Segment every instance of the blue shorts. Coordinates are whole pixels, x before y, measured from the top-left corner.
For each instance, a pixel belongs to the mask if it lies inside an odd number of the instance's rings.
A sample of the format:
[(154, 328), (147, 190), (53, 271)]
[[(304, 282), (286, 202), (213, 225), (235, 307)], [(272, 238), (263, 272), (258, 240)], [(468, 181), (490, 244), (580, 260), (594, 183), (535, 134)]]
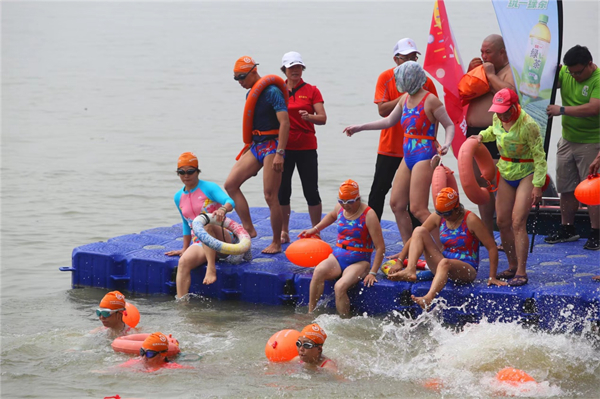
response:
[(362, 261), (366, 261), (370, 263), (372, 253), (370, 252), (355, 251), (341, 248), (336, 246), (333, 250), (333, 255), (337, 260), (343, 272), (348, 266)]
[(262, 142), (255, 142), (251, 145), (250, 150), (254, 156), (259, 162), (259, 163), (263, 164), (264, 158), (269, 155), (277, 153), (276, 152), (278, 144), (278, 140), (266, 140)]

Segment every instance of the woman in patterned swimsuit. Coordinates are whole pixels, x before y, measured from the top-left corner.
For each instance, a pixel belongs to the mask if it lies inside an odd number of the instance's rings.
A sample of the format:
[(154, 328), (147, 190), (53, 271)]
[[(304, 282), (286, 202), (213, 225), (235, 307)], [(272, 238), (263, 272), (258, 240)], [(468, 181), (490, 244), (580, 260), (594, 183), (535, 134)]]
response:
[[(316, 235), (322, 230), (333, 223), (337, 225), (338, 236), (336, 246), (332, 254), (315, 268), (310, 285), (308, 313), (313, 312), (324, 290), (325, 280), (331, 280), (338, 279), (334, 286), (337, 311), (342, 316), (350, 316), (350, 302), (346, 291), (363, 279), (366, 287), (372, 286), (377, 281), (375, 277), (383, 260), (385, 246), (380, 223), (375, 212), (366, 204), (361, 202), (358, 184), (352, 180), (347, 180), (340, 186), (338, 202), (333, 211), (326, 215), (315, 227), (301, 232), (299, 237), (306, 237)], [(375, 249), (375, 257), (371, 267), (371, 255)]]
[[(408, 265), (404, 270), (399, 266), (395, 266), (390, 269), (388, 276), (389, 280), (398, 280), (412, 282), (416, 281), (416, 263), (423, 252), (428, 265), (435, 276), (428, 293), (423, 297), (412, 296), (413, 300), (423, 308), (427, 309), (435, 297), (445, 286), (449, 277), (458, 282), (469, 283), (475, 280), (479, 264), (479, 247), (481, 242), (489, 252), (490, 270), (488, 285), (507, 285), (496, 279), (496, 275), (498, 264), (498, 251), (494, 240), (479, 217), (469, 211), (465, 211), (459, 200), (457, 192), (451, 188), (444, 188), (437, 194), (435, 206), (436, 213), (431, 214), (422, 226), (416, 228), (411, 239), (407, 242), (402, 251), (393, 257), (397, 257), (401, 262), (408, 257)], [(443, 253), (434, 241), (431, 234), (435, 229), (439, 229), (440, 238), (443, 245)], [(396, 265), (403, 265), (399, 261)]]

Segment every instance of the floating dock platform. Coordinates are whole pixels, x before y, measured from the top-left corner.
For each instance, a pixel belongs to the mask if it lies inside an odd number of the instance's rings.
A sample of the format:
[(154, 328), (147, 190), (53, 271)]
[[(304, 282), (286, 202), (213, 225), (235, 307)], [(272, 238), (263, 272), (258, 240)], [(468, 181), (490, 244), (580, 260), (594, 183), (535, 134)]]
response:
[[(576, 332), (591, 324), (600, 325), (600, 283), (592, 281), (591, 276), (600, 274), (600, 252), (583, 250), (583, 240), (553, 245), (544, 243), (542, 236), (536, 236), (533, 253), (529, 254), (528, 267), (529, 284), (522, 287), (487, 287), (486, 282), (489, 272), (489, 262), (487, 250), (483, 246), (480, 253), (481, 262), (477, 278), (473, 284), (459, 285), (450, 281), (439, 296), (447, 302), (442, 312), (443, 322), (454, 325), (477, 322), (484, 317), (491, 321), (509, 322), (516, 321), (549, 331), (564, 332)], [(178, 258), (164, 255), (166, 251), (180, 249), (182, 245), (182, 232), (181, 223), (170, 227), (159, 227), (78, 247), (72, 251), (72, 267), (63, 267), (59, 270), (72, 272), (72, 288), (92, 287), (133, 293), (137, 295), (175, 295), (175, 280)], [(251, 213), (258, 236), (252, 240), (252, 261), (246, 262), (237, 256), (238, 265), (226, 260), (217, 262), (217, 281), (211, 285), (202, 285), (206, 265), (193, 270), (190, 292), (205, 297), (221, 300), (234, 300), (267, 305), (307, 305), (312, 269), (295, 266), (288, 261), (284, 254), (268, 255), (260, 253), (271, 241), (271, 229), (268, 208), (252, 208)], [(423, 310), (410, 299), (411, 295), (423, 296), (429, 289), (432, 276), (430, 271), (420, 272), (418, 281), (414, 283), (389, 281), (381, 271), (377, 275), (378, 282), (372, 287), (365, 287), (361, 282), (349, 292), (353, 313), (379, 315), (395, 311), (415, 318)], [(402, 250), (401, 239), (395, 222), (381, 221), (388, 257)], [(309, 214), (292, 212), (290, 219), (290, 235), (293, 241), (298, 233), (310, 226)], [(337, 231), (331, 226), (321, 232), (321, 238), (332, 246), (336, 243)], [(327, 306), (335, 307), (332, 281), (326, 284), (323, 298), (328, 298)], [(500, 251), (499, 271), (507, 269), (506, 256)], [(238, 222), (237, 214), (227, 215)]]

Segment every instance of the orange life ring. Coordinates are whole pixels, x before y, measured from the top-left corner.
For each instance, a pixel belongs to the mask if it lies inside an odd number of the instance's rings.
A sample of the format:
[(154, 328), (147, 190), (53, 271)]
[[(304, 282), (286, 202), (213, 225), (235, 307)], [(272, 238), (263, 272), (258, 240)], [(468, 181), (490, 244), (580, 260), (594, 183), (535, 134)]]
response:
[[(125, 336), (119, 337), (114, 340), (111, 345), (115, 352), (119, 352), (139, 355), (139, 351), (144, 341), (150, 334), (133, 334)], [(167, 355), (169, 357), (176, 355), (180, 352), (179, 346), (179, 342), (169, 334), (168, 337), (169, 345)]]
[(258, 99), (264, 90), (271, 85), (275, 85), (282, 91), (286, 105), (289, 103), (289, 93), (286, 85), (283, 79), (276, 75), (266, 75), (253, 85), (246, 99), (243, 116), (243, 141), (245, 145), (236, 160), (240, 158), (252, 142), (254, 114), (255, 107)]
[[(474, 139), (467, 139), (461, 146), (458, 157), (458, 165), (461, 184), (466, 195), (474, 203), (480, 205), (486, 204), (489, 200), (489, 192), (494, 192), (497, 188), (490, 183), (496, 176), (496, 168), (491, 155), (487, 148), (483, 145), (479, 145), (478, 141)], [(488, 187), (480, 187), (476, 180), (473, 168), (473, 159), (475, 159), (484, 179), (488, 182)]]
[(449, 168), (443, 165), (438, 165), (435, 169), (432, 176), (432, 188), (431, 192), (434, 205), (435, 203), (436, 197), (439, 192), (444, 188), (449, 187), (454, 189), (457, 193), (459, 192), (456, 180), (454, 176), (453, 177), (454, 172)]

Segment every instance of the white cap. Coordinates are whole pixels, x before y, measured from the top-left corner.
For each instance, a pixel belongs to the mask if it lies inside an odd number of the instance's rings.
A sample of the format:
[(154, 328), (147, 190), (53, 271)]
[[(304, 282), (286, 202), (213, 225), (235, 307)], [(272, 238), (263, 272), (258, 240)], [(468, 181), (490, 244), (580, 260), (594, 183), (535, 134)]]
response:
[(290, 68), (291, 66), (298, 65), (302, 65), (304, 68), (305, 66), (302, 60), (300, 53), (292, 51), (287, 53), (283, 55), (282, 62), (282, 66), (286, 68)]
[(410, 54), (414, 52), (421, 54), (417, 49), (416, 43), (411, 39), (409, 38), (402, 38), (404, 39), (399, 40), (394, 47), (393, 51), (393, 55), (396, 56), (397, 54), (406, 55)]

